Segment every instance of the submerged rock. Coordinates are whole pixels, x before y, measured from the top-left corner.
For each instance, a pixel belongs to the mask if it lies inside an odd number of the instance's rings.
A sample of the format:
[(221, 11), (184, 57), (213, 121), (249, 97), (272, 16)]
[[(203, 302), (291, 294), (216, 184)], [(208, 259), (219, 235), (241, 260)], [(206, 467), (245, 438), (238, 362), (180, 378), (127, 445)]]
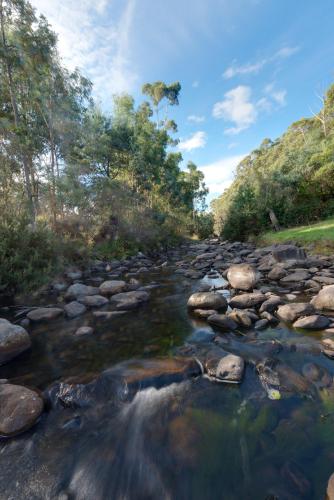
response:
[(4, 319), (0, 319), (0, 365), (1, 365), (6, 363), (31, 347), (31, 342), (30, 337), (26, 330), (22, 326), (15, 325)]
[(296, 328), (304, 329), (317, 330), (325, 329), (330, 323), (330, 321), (327, 317), (318, 315), (310, 315), (312, 316), (307, 316), (299, 319), (293, 323), (293, 327)]
[(115, 304), (117, 309), (122, 310), (129, 310), (138, 308), (139, 306), (148, 301), (150, 297), (148, 293), (144, 291), (140, 291), (136, 290), (138, 291), (133, 291), (116, 294), (111, 297), (110, 301)]
[(227, 274), (227, 278), (232, 288), (247, 291), (252, 290), (255, 286), (259, 279), (259, 273), (251, 265), (247, 264), (237, 264), (229, 267)]
[(32, 321), (35, 322), (44, 321), (48, 321), (56, 318), (60, 316), (64, 313), (63, 309), (62, 309), (54, 307), (47, 308), (49, 307), (43, 307), (41, 308), (33, 309), (27, 314), (27, 318)]
[(236, 322), (234, 320), (227, 316), (223, 314), (215, 314), (210, 316), (209, 316), (208, 320), (209, 324), (215, 326), (224, 331), (231, 331), (236, 330), (238, 326)]
[(193, 314), (199, 318), (206, 319), (210, 316), (218, 313), (216, 312), (218, 311), (211, 309), (195, 309), (191, 312), (193, 312)]
[(0, 384), (0, 435), (2, 436), (9, 437), (14, 436), (28, 429), (33, 426), (42, 413), (44, 405), (43, 399), (36, 392), (25, 387), (11, 384)]
[(226, 311), (227, 307), (227, 302), (225, 298), (222, 294), (214, 292), (198, 292), (191, 295), (189, 299), (187, 304), (188, 308), (193, 309), (207, 309), (222, 310)]

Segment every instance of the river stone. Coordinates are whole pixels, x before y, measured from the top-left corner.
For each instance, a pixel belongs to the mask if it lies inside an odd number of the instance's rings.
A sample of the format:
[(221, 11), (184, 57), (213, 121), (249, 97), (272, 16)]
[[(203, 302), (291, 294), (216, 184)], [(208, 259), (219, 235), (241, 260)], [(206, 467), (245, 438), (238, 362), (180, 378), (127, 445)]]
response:
[(65, 299), (68, 300), (73, 300), (83, 296), (94, 295), (95, 295), (99, 293), (99, 288), (82, 284), (81, 283), (78, 283), (71, 285), (68, 289), (65, 295)]
[(231, 354), (229, 354), (220, 359), (214, 358), (206, 360), (206, 367), (208, 374), (217, 380), (217, 381), (233, 383), (240, 383), (242, 379), (244, 371), (245, 363), (242, 357)]
[(86, 309), (85, 305), (77, 301), (73, 301), (65, 305), (64, 309), (66, 314), (68, 318), (74, 318), (81, 315), (85, 313), (87, 309)]
[(80, 336), (89, 335), (93, 334), (94, 331), (92, 327), (86, 326), (82, 326), (76, 330), (75, 335)]
[(207, 319), (208, 317), (212, 315), (217, 314), (217, 311), (212, 309), (195, 309), (192, 311), (195, 316), (196, 316), (203, 319)]
[(42, 398), (35, 392), (25, 387), (11, 384), (2, 384), (0, 387), (0, 435), (2, 436), (9, 437), (14, 436), (28, 429), (33, 426), (43, 411), (44, 403)]
[(300, 270), (302, 271), (297, 271), (291, 274), (289, 274), (280, 280), (281, 283), (298, 283), (305, 280), (309, 279), (310, 275), (306, 270)]
[(32, 321), (35, 322), (44, 321), (48, 321), (56, 318), (60, 316), (64, 313), (63, 309), (62, 309), (54, 307), (47, 308), (49, 307), (43, 307), (41, 308), (33, 309), (27, 314), (27, 318)]
[(29, 336), (25, 329), (21, 326), (15, 325), (4, 319), (0, 319), (0, 365), (4, 364), (17, 356), (31, 347), (31, 341)]
[(296, 328), (304, 329), (319, 330), (324, 329), (330, 324), (330, 320), (327, 317), (319, 315), (310, 315), (312, 316), (308, 316), (300, 318), (296, 321), (293, 323), (293, 327)]
[(277, 310), (278, 306), (282, 305), (283, 303), (282, 299), (278, 296), (273, 296), (261, 304), (261, 306), (259, 310), (260, 313), (265, 312), (273, 313)]
[(287, 273), (285, 269), (280, 265), (275, 265), (268, 274), (268, 278), (271, 280), (279, 280), (284, 277), (285, 277)]
[(110, 320), (112, 319), (123, 315), (126, 314), (126, 311), (95, 311), (94, 313), (93, 311), (93, 316), (98, 319), (105, 320)]
[(207, 309), (222, 310), (226, 311), (227, 307), (227, 302), (225, 298), (222, 294), (214, 292), (197, 292), (192, 294), (189, 299), (187, 304), (188, 308), (193, 309)]
[(287, 245), (289, 244), (283, 245), (284, 244), (280, 245), (277, 245), (277, 246), (273, 248), (272, 253), (275, 260), (279, 262), (283, 262), (289, 260), (304, 260), (306, 259), (306, 255), (305, 250), (294, 245)]
[(247, 291), (252, 290), (255, 286), (259, 279), (259, 275), (255, 268), (248, 264), (237, 264), (230, 267), (227, 272), (227, 278), (232, 288)]
[(100, 285), (99, 289), (101, 294), (104, 295), (113, 295), (119, 293), (124, 292), (127, 286), (126, 282), (121, 280), (108, 280), (110, 281), (105, 281)]
[(327, 489), (326, 493), (327, 495), (327, 499), (325, 500), (334, 500), (334, 472), (330, 477), (328, 481)]
[(264, 294), (257, 292), (253, 292), (255, 293), (247, 293), (235, 296), (230, 300), (229, 305), (232, 308), (238, 308), (242, 309), (256, 307), (261, 305), (267, 298)]
[(236, 329), (237, 329), (238, 325), (237, 324), (234, 320), (223, 314), (215, 314), (210, 316), (207, 320), (211, 325), (215, 326), (224, 331), (232, 331)]
[(78, 298), (78, 301), (88, 307), (101, 307), (109, 303), (109, 301), (107, 298), (100, 295), (89, 295), (82, 297)]
[(269, 323), (268, 319), (264, 318), (262, 319), (260, 319), (255, 323), (254, 328), (256, 330), (261, 330), (267, 327)]
[(249, 314), (247, 311), (235, 309), (227, 315), (227, 316), (238, 324), (243, 327), (251, 327), (252, 325), (253, 319)]
[(116, 294), (111, 297), (110, 301), (115, 304), (118, 310), (129, 310), (137, 308), (145, 302), (149, 300), (149, 294), (144, 291), (140, 291), (136, 290), (138, 291), (133, 291)]
[(334, 310), (334, 285), (330, 285), (323, 287), (320, 291), (311, 301), (315, 308), (321, 310), (326, 309), (330, 310)]
[(277, 315), (281, 320), (289, 322), (295, 322), (299, 318), (303, 316), (312, 315), (315, 311), (313, 305), (309, 303), (291, 303), (285, 305), (279, 306), (277, 311)]

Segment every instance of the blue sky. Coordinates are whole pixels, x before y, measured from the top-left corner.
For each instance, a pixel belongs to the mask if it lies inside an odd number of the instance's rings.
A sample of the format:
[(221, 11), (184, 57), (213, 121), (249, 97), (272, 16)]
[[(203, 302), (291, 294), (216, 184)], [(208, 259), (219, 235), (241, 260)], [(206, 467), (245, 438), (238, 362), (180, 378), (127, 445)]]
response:
[(162, 80), (168, 83), (179, 80), (182, 86), (180, 106), (171, 110), (170, 115), (178, 124), (181, 150), (185, 161), (192, 160), (204, 171), (210, 191), (209, 200), (221, 193), (232, 181), (234, 168), (243, 156), (259, 145), (265, 137), (274, 138), (281, 134), (290, 123), (319, 109), (321, 104), (319, 97), (334, 80), (333, 42), (334, 38), (334, 0), (80, 0), (33, 0), (32, 4), (47, 17), (59, 36), (59, 49), (65, 63), (70, 67), (78, 66), (94, 83), (96, 95), (106, 110), (111, 108), (111, 96), (115, 93), (130, 92), (140, 103), (142, 83)]

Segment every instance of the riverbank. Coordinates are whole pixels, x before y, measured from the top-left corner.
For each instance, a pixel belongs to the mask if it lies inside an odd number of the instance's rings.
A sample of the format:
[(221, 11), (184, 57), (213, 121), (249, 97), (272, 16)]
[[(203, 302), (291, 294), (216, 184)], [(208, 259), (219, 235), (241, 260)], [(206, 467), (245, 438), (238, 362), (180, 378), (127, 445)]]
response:
[(107, 498), (221, 498), (245, 498), (250, 489), (258, 499), (270, 495), (282, 498), (323, 498), (334, 464), (331, 457), (334, 398), (333, 376), (334, 260), (327, 256), (307, 256), (302, 249), (292, 246), (256, 248), (252, 244), (209, 241), (188, 244), (150, 257), (140, 254), (123, 260), (91, 263), (86, 268), (70, 269), (29, 304), (1, 310), (1, 327), (14, 342), (9, 349), (2, 344), (0, 431), (8, 438), (0, 442), (0, 493), (5, 498), (20, 486), (18, 498), (102, 499)]

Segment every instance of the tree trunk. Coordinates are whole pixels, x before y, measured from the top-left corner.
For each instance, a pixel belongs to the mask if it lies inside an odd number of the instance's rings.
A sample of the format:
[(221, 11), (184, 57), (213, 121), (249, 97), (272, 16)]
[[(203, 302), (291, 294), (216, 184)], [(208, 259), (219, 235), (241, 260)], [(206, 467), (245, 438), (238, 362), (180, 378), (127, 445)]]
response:
[(275, 230), (276, 231), (280, 231), (280, 228), (278, 220), (273, 210), (271, 208), (269, 211), (269, 216), (272, 224)]

